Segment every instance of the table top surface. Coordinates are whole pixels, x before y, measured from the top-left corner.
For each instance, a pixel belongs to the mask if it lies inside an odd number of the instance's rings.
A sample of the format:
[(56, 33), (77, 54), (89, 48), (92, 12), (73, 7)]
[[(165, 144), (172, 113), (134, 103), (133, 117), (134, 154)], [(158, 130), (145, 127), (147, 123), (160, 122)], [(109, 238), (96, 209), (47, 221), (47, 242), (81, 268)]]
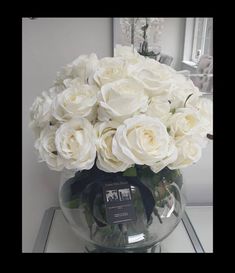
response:
[[(186, 206), (185, 213), (181, 221), (173, 232), (165, 239), (161, 242), (161, 253), (196, 253), (213, 252), (213, 206)], [(84, 242), (76, 236), (66, 221), (60, 208), (52, 207), (45, 212), (35, 244), (33, 252), (56, 253), (75, 253), (82, 253), (86, 252)]]

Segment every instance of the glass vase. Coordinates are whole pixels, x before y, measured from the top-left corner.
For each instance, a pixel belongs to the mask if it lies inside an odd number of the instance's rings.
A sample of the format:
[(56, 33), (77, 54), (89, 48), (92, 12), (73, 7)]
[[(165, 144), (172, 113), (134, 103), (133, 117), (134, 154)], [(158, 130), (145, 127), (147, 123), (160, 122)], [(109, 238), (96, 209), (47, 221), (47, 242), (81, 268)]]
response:
[[(183, 181), (182, 173), (178, 170), (171, 170), (166, 167), (158, 173), (154, 173), (148, 166), (141, 166), (137, 165), (121, 173), (107, 173), (100, 170), (95, 166), (91, 169), (78, 172), (66, 170), (62, 172), (59, 193), (59, 198), (60, 206), (67, 221), (75, 233), (86, 242), (86, 252), (125, 252), (129, 253), (140, 252), (161, 252), (161, 247), (160, 243), (174, 230), (180, 221), (184, 210), (185, 204)], [(131, 200), (136, 216), (135, 220), (128, 222), (111, 224), (107, 221), (106, 212), (106, 203), (104, 197), (103, 182), (125, 181), (129, 184), (131, 192)]]

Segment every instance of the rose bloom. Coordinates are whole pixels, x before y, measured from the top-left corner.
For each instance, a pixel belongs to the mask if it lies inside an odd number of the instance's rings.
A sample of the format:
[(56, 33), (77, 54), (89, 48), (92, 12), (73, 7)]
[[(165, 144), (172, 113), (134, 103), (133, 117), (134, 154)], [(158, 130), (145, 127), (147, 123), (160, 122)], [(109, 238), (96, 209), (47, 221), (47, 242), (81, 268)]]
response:
[(120, 124), (114, 121), (111, 121), (107, 122), (97, 122), (94, 128), (96, 133), (97, 141), (96, 140), (97, 155), (97, 159), (96, 164), (99, 169), (106, 172), (119, 172), (124, 171), (132, 165), (128, 164), (127, 164), (119, 160), (113, 153), (112, 148), (113, 138), (116, 132), (117, 128)]
[(115, 49), (114, 50), (114, 57), (120, 57), (125, 58), (129, 65), (132, 65), (144, 62), (145, 61), (145, 57), (139, 54), (136, 49), (128, 46), (116, 45)]
[(92, 85), (85, 84), (81, 84), (77, 79), (66, 82), (67, 88), (62, 93), (58, 94), (53, 101), (52, 106), (52, 115), (59, 121), (63, 122), (75, 117), (86, 117), (90, 121), (94, 120), (96, 116), (97, 88), (96, 86)]
[(59, 154), (64, 160), (65, 167), (68, 169), (72, 169), (81, 170), (88, 169), (92, 168), (96, 156), (95, 137), (93, 127), (87, 119), (83, 118), (74, 118), (69, 121), (64, 123), (60, 127), (56, 132), (55, 141), (56, 147)]
[(165, 126), (158, 118), (154, 118), (144, 115), (140, 115), (125, 120), (122, 125), (118, 127), (113, 139), (113, 143), (112, 150), (114, 155), (120, 160), (124, 162), (129, 164), (150, 165), (150, 166), (159, 161), (162, 160), (168, 156), (170, 147), (170, 138), (168, 134)]
[(127, 62), (124, 58), (118, 57), (106, 57), (102, 59), (101, 58), (99, 65), (99, 66), (94, 75), (94, 79), (100, 88), (101, 87), (106, 84), (109, 83), (114, 82), (114, 81), (126, 78), (128, 73), (127, 68)]
[(171, 103), (171, 109), (173, 109), (182, 108), (186, 106), (188, 107), (195, 106), (198, 102), (199, 98), (202, 96), (202, 92), (200, 92), (198, 88), (193, 84), (192, 80), (188, 79), (185, 78), (185, 76), (178, 74), (174, 74), (173, 78), (172, 79), (172, 83), (170, 89), (169, 97), (168, 98)]
[(171, 163), (175, 162), (175, 159), (176, 161), (178, 155), (178, 151), (175, 145), (175, 140), (174, 142), (173, 138), (170, 138), (168, 153), (167, 153), (166, 157), (157, 162), (150, 166), (151, 170), (156, 173), (160, 172), (162, 169), (166, 167)]
[(200, 98), (198, 102), (195, 107), (197, 110), (198, 108), (200, 118), (201, 126), (201, 136), (205, 136), (208, 134), (213, 134), (213, 104), (211, 100), (206, 98)]
[(144, 63), (137, 64), (137, 65), (132, 68), (132, 72), (130, 72), (130, 77), (132, 77), (138, 81), (141, 82), (145, 89), (147, 93), (150, 97), (160, 95), (169, 96), (171, 86), (173, 77), (172, 75), (176, 73), (177, 72), (170, 67), (166, 65), (160, 63), (152, 59), (148, 58), (146, 58)]
[(57, 130), (57, 126), (50, 126), (48, 125), (41, 130), (39, 138), (35, 141), (35, 147), (37, 150), (41, 159), (41, 161), (45, 161), (51, 170), (60, 171), (64, 168), (64, 162), (60, 155), (58, 155), (58, 154), (55, 143), (55, 134)]
[(57, 76), (54, 84), (58, 90), (63, 91), (66, 87), (64, 81), (68, 79), (75, 79), (75, 78), (82, 84), (95, 84), (93, 77), (96, 70), (98, 66), (99, 62), (98, 58), (97, 58), (96, 54), (93, 53), (89, 55), (82, 55), (80, 56), (69, 64), (62, 68), (60, 72), (57, 73)]
[(201, 120), (198, 111), (194, 109), (190, 108), (179, 108), (181, 109), (177, 109), (175, 113), (169, 118), (168, 122), (168, 126), (170, 133), (170, 135), (174, 137), (176, 139), (178, 139), (185, 136), (186, 135), (192, 135), (200, 133), (201, 129)]
[(124, 171), (135, 164), (150, 166), (153, 172), (158, 172), (167, 166), (171, 169), (176, 169), (186, 167), (198, 161), (201, 156), (201, 150), (207, 143), (207, 134), (213, 134), (213, 108), (212, 101), (202, 98), (202, 94), (192, 81), (170, 67), (152, 59), (143, 57), (132, 47), (117, 45), (114, 51), (115, 57), (108, 57), (98, 60), (96, 54), (82, 55), (66, 66), (59, 72), (53, 86), (46, 92), (36, 98), (30, 109), (30, 125), (37, 138), (35, 145), (41, 160), (46, 162), (51, 169), (56, 170), (69, 169), (82, 170), (92, 168), (97, 155), (96, 163), (98, 168), (107, 172), (119, 172)]
[(147, 110), (148, 102), (148, 97), (145, 93), (142, 85), (137, 82), (133, 79), (122, 79), (105, 85), (102, 87), (98, 97), (99, 106), (98, 111), (98, 119), (101, 121), (107, 121), (111, 119), (113, 120), (122, 121), (136, 114), (143, 113)]
[(148, 116), (155, 117), (159, 118), (165, 125), (167, 121), (171, 116), (173, 114), (169, 111), (171, 110), (170, 103), (167, 98), (160, 96), (156, 96), (151, 98), (146, 113)]
[(53, 88), (50, 88), (48, 92), (44, 91), (41, 95), (37, 97), (30, 108), (30, 121), (29, 126), (33, 131), (36, 137), (39, 137), (40, 132), (43, 127), (50, 124), (51, 120), (54, 124), (54, 120), (51, 114), (51, 107), (53, 99), (57, 94)]
[(202, 148), (202, 144), (201, 143), (202, 139), (198, 138), (195, 136), (184, 136), (184, 137), (176, 141), (176, 145), (178, 153), (177, 158), (174, 162), (170, 163), (168, 166), (169, 169), (178, 169), (187, 167), (198, 161), (201, 157), (202, 151), (201, 153)]

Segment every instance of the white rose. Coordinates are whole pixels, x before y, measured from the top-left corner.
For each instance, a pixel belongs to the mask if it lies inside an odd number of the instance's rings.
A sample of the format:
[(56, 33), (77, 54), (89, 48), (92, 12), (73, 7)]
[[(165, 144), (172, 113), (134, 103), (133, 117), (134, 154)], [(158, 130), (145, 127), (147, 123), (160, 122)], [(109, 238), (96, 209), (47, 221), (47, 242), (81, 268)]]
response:
[(35, 123), (36, 126), (40, 127), (44, 127), (48, 122), (51, 116), (50, 111), (51, 104), (52, 102), (52, 98), (44, 91), (41, 96), (36, 97), (36, 98), (32, 105), (30, 109), (30, 113), (31, 123)]
[(172, 74), (177, 72), (168, 66), (163, 64), (162, 64), (155, 60), (148, 58), (146, 58), (144, 63), (138, 64), (132, 68), (132, 72), (130, 72), (130, 77), (132, 77), (143, 84), (144, 87), (150, 97), (160, 95), (169, 96), (172, 80)]
[(194, 109), (190, 108), (180, 108), (176, 110), (176, 112), (169, 118), (168, 122), (168, 126), (170, 135), (176, 139), (178, 139), (185, 136), (186, 135), (190, 135), (199, 134), (201, 130), (201, 120), (198, 111)]
[(96, 135), (97, 139), (96, 145), (97, 151), (97, 159), (96, 164), (98, 168), (106, 172), (119, 172), (124, 171), (132, 165), (128, 164), (127, 164), (121, 161), (113, 154), (112, 149), (112, 144), (114, 135), (116, 132), (116, 130), (119, 125), (119, 123), (112, 121), (108, 122), (100, 122), (96, 123), (95, 128)]
[(178, 155), (178, 151), (175, 145), (175, 141), (171, 138), (170, 139), (169, 146), (167, 155), (166, 156), (166, 157), (152, 165), (153, 166), (150, 166), (152, 171), (156, 173), (160, 172), (163, 169), (171, 163), (172, 163), (176, 160)]
[(64, 162), (62, 158), (58, 154), (55, 143), (55, 134), (58, 127), (56, 126), (50, 126), (48, 125), (41, 130), (39, 138), (37, 139), (35, 143), (35, 147), (38, 151), (41, 159), (41, 161), (45, 161), (50, 169), (52, 170), (61, 171), (64, 167)]
[(59, 90), (63, 91), (66, 87), (64, 83), (64, 80), (69, 79), (73, 79), (78, 78), (76, 79), (80, 81), (80, 83), (87, 84), (94, 84), (93, 76), (98, 66), (99, 62), (98, 58), (97, 58), (96, 54), (93, 53), (89, 55), (82, 55), (80, 56), (69, 64), (64, 67), (63, 67), (61, 71), (57, 73), (57, 77), (55, 81), (55, 85)]
[(115, 156), (120, 160), (128, 164), (151, 165), (167, 157), (169, 150), (170, 138), (164, 125), (158, 118), (154, 118), (143, 115), (139, 115), (125, 120), (123, 124), (118, 127), (115, 135), (113, 139), (113, 144), (112, 149)]
[(133, 79), (122, 79), (105, 85), (102, 87), (98, 97), (99, 106), (98, 111), (98, 119), (101, 121), (107, 121), (110, 119), (121, 121), (135, 114), (143, 113), (147, 110), (148, 102), (148, 98), (144, 91), (143, 87), (137, 82)]
[(196, 106), (199, 112), (201, 123), (201, 135), (203, 136), (207, 136), (205, 135), (209, 134), (213, 135), (213, 104), (211, 100), (206, 98), (200, 98)]
[(61, 84), (59, 84), (55, 82), (53, 85), (53, 87), (52, 87), (57, 94), (58, 94), (65, 90), (66, 88), (64, 82)]
[(167, 98), (159, 96), (155, 96), (150, 99), (150, 101), (146, 114), (149, 116), (158, 118), (165, 124), (170, 117), (172, 115), (170, 111), (171, 109), (170, 104)]
[(118, 57), (106, 57), (102, 59), (101, 58), (99, 65), (99, 66), (94, 75), (94, 79), (100, 88), (101, 87), (106, 84), (127, 77), (127, 72), (128, 74), (127, 67), (127, 62), (124, 58)]
[(186, 79), (185, 76), (179, 74), (175, 74), (173, 77), (172, 83), (170, 89), (170, 94), (169, 99), (171, 102), (171, 109), (175, 109), (185, 107), (185, 106), (189, 107), (194, 106), (196, 105), (198, 101), (200, 96), (202, 96), (202, 94), (199, 90), (193, 83), (190, 79)]
[(66, 82), (67, 88), (54, 99), (52, 105), (52, 115), (58, 120), (63, 122), (68, 120), (74, 117), (86, 117), (90, 121), (94, 120), (96, 113), (97, 91), (97, 87), (93, 85), (81, 84), (76, 80), (68, 81)]
[(116, 57), (120, 57), (125, 58), (126, 61), (127, 59), (128, 64), (132, 65), (135, 64), (142, 62), (145, 60), (145, 57), (139, 54), (135, 48), (127, 46), (123, 46), (118, 44), (114, 49), (114, 56)]
[(88, 120), (84, 118), (74, 118), (60, 126), (56, 133), (55, 142), (57, 150), (60, 155), (64, 160), (66, 169), (74, 169), (81, 170), (88, 169), (92, 168), (96, 156), (95, 137), (94, 131), (92, 126)]
[(34, 132), (37, 138), (38, 137), (39, 137), (40, 132), (43, 127), (50, 124), (50, 122), (54, 123), (54, 120), (51, 114), (51, 107), (53, 98), (56, 96), (56, 93), (52, 87), (48, 92), (44, 91), (41, 95), (42, 96), (38, 96), (33, 103), (30, 109), (30, 121), (29, 126)]
[(202, 148), (197, 138), (193, 136), (186, 136), (176, 141), (176, 146), (178, 151), (178, 155), (176, 160), (172, 163), (171, 162), (168, 166), (169, 169), (178, 169), (182, 168), (187, 167), (198, 161), (201, 157), (202, 151), (201, 153)]

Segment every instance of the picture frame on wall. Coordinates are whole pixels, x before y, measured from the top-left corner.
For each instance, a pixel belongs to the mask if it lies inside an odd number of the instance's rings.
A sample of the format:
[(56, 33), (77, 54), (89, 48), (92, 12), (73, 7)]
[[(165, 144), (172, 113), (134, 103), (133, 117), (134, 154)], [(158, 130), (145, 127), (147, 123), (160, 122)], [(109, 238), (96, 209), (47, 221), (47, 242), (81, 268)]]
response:
[(128, 42), (126, 38), (125, 40), (124, 34), (122, 33), (121, 24), (120, 22), (122, 18), (119, 17), (113, 18), (113, 47), (114, 49), (117, 44), (130, 46), (131, 45), (131, 41)]
[(127, 40), (122, 32), (121, 26), (121, 22), (120, 24), (122, 18), (118, 17), (116, 17), (112, 19), (113, 29), (112, 34), (113, 32), (112, 39), (113, 43), (112, 44), (112, 54), (114, 57), (114, 48), (117, 46), (115, 45), (131, 46), (131, 40), (129, 41)]

